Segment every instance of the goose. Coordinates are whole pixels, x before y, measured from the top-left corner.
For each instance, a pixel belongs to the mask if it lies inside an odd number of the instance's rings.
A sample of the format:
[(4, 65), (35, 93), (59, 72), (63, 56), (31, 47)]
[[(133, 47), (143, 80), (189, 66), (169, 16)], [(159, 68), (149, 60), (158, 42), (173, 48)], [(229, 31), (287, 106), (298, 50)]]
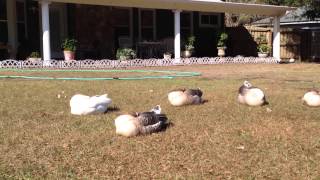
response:
[(156, 107), (147, 112), (137, 112), (133, 114), (126, 114), (118, 116), (115, 120), (116, 134), (121, 135), (127, 137), (131, 137), (139, 135), (144, 135), (149, 134), (163, 130), (165, 127), (167, 122), (167, 118), (165, 114), (161, 114), (161, 109), (160, 105), (157, 105)]
[(259, 106), (268, 104), (265, 97), (264, 92), (260, 89), (256, 87), (252, 86), (252, 85), (250, 82), (246, 81), (245, 80), (243, 84), (239, 89), (238, 99), (239, 103), (244, 104), (251, 106)]
[(198, 89), (179, 89), (171, 91), (168, 95), (168, 99), (171, 105), (176, 106), (180, 106), (194, 104), (199, 104), (203, 102), (202, 97), (203, 92), (202, 92), (199, 87)]
[(320, 106), (320, 92), (316, 90), (310, 90), (312, 91), (308, 91), (307, 94), (306, 92), (302, 99), (304, 103), (305, 104), (312, 107), (316, 107)]
[(108, 105), (109, 105), (113, 102), (112, 101), (109, 97), (108, 99), (108, 94), (92, 96), (92, 97), (80, 94), (76, 94), (71, 98), (70, 103), (71, 110), (71, 114), (76, 115), (84, 115), (104, 113), (107, 111)]

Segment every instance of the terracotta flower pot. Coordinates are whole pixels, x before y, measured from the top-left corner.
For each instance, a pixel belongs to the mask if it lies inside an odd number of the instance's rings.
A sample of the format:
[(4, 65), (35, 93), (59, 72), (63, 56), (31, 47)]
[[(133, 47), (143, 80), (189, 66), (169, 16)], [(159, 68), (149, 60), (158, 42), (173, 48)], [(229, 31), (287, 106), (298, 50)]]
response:
[(64, 57), (66, 61), (71, 60), (75, 60), (75, 52), (71, 51), (64, 51)]

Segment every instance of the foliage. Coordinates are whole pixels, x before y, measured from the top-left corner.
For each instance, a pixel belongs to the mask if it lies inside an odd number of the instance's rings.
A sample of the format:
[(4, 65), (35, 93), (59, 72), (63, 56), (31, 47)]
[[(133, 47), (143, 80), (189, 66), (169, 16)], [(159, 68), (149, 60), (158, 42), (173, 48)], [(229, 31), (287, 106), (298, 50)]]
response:
[(29, 56), (29, 58), (40, 58), (41, 57), (39, 52), (37, 51), (32, 52)]
[(263, 53), (270, 53), (271, 48), (266, 44), (260, 44), (258, 47), (258, 52)]
[(221, 33), (220, 33), (218, 37), (219, 39), (218, 38), (218, 42), (217, 46), (220, 47), (226, 47), (226, 42), (228, 39), (228, 34), (224, 32), (223, 32)]
[(266, 36), (261, 34), (260, 36), (256, 38), (256, 42), (259, 44), (267, 43), (267, 39)]
[(77, 41), (76, 39), (66, 38), (63, 42), (61, 46), (61, 48), (65, 51), (74, 51), (72, 52), (76, 51)]
[(194, 44), (196, 39), (195, 36), (190, 36), (189, 38), (188, 36), (187, 42), (185, 46), (185, 50), (192, 51), (194, 50)]
[(316, 18), (320, 18), (320, 0), (229, 0), (227, 1), (236, 2), (255, 3), (260, 3), (274, 5), (283, 5), (287, 6), (304, 7), (306, 8), (306, 10), (304, 14), (304, 16), (312, 20), (313, 20)]
[(136, 57), (136, 53), (133, 49), (129, 48), (120, 48), (117, 50), (116, 57), (118, 59), (120, 59), (121, 56), (126, 57), (128, 59), (132, 59)]

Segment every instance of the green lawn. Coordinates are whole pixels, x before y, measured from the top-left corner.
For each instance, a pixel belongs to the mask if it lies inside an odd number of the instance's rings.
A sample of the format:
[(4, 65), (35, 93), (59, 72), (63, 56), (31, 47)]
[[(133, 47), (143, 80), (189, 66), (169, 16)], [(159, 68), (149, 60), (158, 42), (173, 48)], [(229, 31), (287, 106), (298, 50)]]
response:
[[(101, 81), (57, 81), (4, 79), (0, 79), (0, 179), (132, 179), (291, 179), (320, 179), (320, 108), (310, 108), (302, 105), (301, 98), (306, 90), (313, 88), (320, 88), (320, 64), (294, 64), (292, 65), (227, 65), (183, 66), (160, 68), (148, 68), (154, 70), (173, 70), (202, 72), (203, 77), (126, 81), (121, 80)], [(173, 125), (165, 131), (153, 135), (130, 138), (115, 135), (114, 119), (121, 113), (148, 110), (157, 104), (161, 105)], [(102, 115), (82, 116), (74, 116), (70, 114), (69, 101), (71, 96), (77, 93), (91, 95), (108, 93), (113, 101), (113, 105), (121, 110)], [(167, 93), (172, 89), (181, 87), (200, 88), (204, 91), (204, 97), (208, 102), (199, 106), (171, 107), (167, 100)], [(236, 100), (238, 88), (244, 80), (248, 80), (265, 91), (270, 105), (262, 107), (249, 107), (238, 104)], [(101, 74), (75, 73), (76, 74), (60, 72), (57, 76), (87, 77), (98, 76)], [(0, 75), (10, 75), (11, 72), (0, 72)], [(41, 73), (40, 75), (53, 75), (50, 73)], [(56, 98), (59, 93), (63, 98)], [(120, 77), (125, 75), (115, 74)]]

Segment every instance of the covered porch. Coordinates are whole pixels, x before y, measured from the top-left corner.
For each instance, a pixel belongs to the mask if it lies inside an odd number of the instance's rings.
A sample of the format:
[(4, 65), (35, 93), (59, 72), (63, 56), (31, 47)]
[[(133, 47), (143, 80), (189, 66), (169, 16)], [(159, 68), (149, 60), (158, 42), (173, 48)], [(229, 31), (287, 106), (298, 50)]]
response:
[[(116, 23), (111, 21), (116, 20), (117, 30), (112, 32), (97, 33), (100, 37), (100, 41), (117, 41), (117, 45), (121, 47), (121, 37), (123, 44), (129, 43), (137, 49), (140, 43), (146, 39), (152, 41), (159, 42), (158, 31), (162, 32), (166, 30), (171, 29), (168, 32), (172, 31), (173, 36), (170, 42), (174, 53), (175, 62), (179, 63), (181, 58), (181, 44), (182, 36), (194, 35), (194, 12), (216, 13), (217, 14), (227, 12), (235, 13), (258, 14), (274, 17), (273, 44), (273, 57), (280, 60), (280, 41), (279, 18), (289, 10), (294, 9), (289, 7), (252, 4), (221, 2), (223, 1), (197, 0), (188, 1), (182, 0), (170, 0), (172, 1), (162, 0), (117, 1), (107, 0), (94, 0), (90, 1), (80, 0), (39, 0), (40, 8), (39, 12), (41, 19), (41, 47), (44, 61), (51, 61), (53, 56), (52, 41), (55, 41), (56, 34), (51, 32), (58, 25), (49, 23), (55, 22), (50, 15), (50, 9), (58, 4), (70, 3), (78, 8), (78, 14), (84, 18), (88, 15), (87, 10), (84, 5), (94, 5), (108, 8), (120, 14), (108, 19), (110, 23)], [(173, 18), (172, 23), (169, 18), (162, 31), (154, 19), (155, 9), (163, 12), (170, 13)], [(17, 46), (17, 34), (10, 34), (8, 41), (14, 51)], [(88, 41), (88, 37), (94, 36), (88, 31), (82, 31), (85, 33), (79, 37), (84, 38), (82, 42)], [(84, 24), (76, 26), (71, 26), (68, 21), (68, 27), (80, 29), (92, 28), (88, 23), (86, 28)], [(120, 21), (116, 19), (121, 17), (121, 13), (128, 13), (129, 19)], [(12, 3), (17, 0), (7, 0), (8, 9), (12, 7)], [(134, 18), (135, 8), (138, 8), (138, 19)], [(145, 16), (147, 20), (145, 25), (141, 20), (141, 16)], [(15, 23), (8, 23), (8, 29), (13, 28)], [(219, 28), (223, 28), (223, 15), (220, 20), (221, 20)], [(186, 28), (185, 22), (190, 21), (190, 27)], [(82, 48), (80, 47), (80, 51), (87, 51), (88, 47)], [(88, 42), (89, 46), (93, 46), (95, 42)], [(7, 14), (12, 17), (13, 13), (8, 11)], [(137, 33), (133, 27), (138, 25)], [(104, 15), (108, 14), (108, 10), (104, 10)], [(125, 36), (120, 35), (126, 30)], [(167, 39), (164, 36), (161, 40)], [(167, 14), (163, 14), (165, 19)], [(108, 45), (113, 43), (104, 43)], [(83, 11), (81, 14), (81, 6)]]

